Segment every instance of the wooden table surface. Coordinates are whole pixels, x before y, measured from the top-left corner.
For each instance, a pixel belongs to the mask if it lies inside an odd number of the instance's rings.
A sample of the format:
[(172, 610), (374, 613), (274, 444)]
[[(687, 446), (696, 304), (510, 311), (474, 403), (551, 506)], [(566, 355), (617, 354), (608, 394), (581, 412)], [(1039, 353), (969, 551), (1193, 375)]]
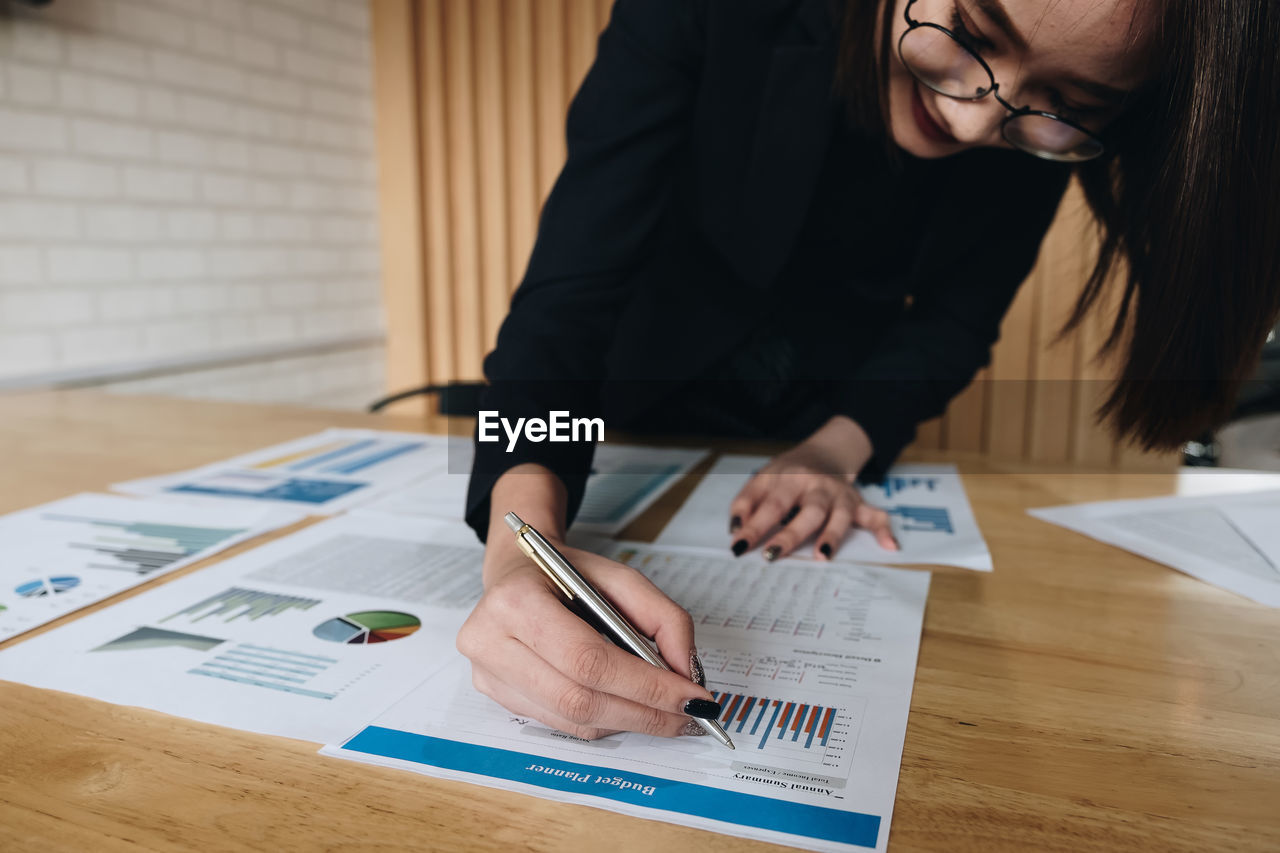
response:
[[(995, 560), (994, 574), (939, 569), (930, 590), (890, 839), (891, 851), (1280, 850), (1280, 614), (1166, 568), (1028, 517), (1025, 508), (1072, 501), (1168, 494), (1172, 475), (1024, 471), (975, 460), (959, 460), (971, 501)], [(237, 850), (306, 851), (318, 850), (755, 851), (782, 848), (587, 808), (320, 757), (314, 744), (236, 731), (0, 681), (0, 850)], [(440, 430), (440, 422), (309, 410), (65, 392), (0, 397), (0, 513), (131, 478), (183, 469), (337, 425)], [(693, 484), (692, 476), (628, 532), (640, 539), (654, 534)]]

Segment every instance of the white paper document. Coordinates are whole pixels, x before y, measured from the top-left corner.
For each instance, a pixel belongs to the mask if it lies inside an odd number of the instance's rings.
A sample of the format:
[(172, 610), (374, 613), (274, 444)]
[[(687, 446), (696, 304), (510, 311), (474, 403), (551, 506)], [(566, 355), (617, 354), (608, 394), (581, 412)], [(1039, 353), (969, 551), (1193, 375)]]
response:
[(424, 520), (369, 516), (344, 516), (317, 524), (0, 651), (0, 678), (150, 709), (229, 727), (326, 743), (347, 736), (449, 660), (456, 633), (481, 592), (481, 551), (469, 529), (448, 531)]
[(204, 509), (165, 502), (86, 493), (0, 517), (0, 640), (17, 635), (167, 573), (217, 553), (243, 541), (303, 519), (300, 513), (256, 507), (223, 507)]
[(208, 506), (233, 504), (286, 507), (317, 515), (330, 515), (369, 501), (391, 489), (447, 469), (447, 437), (363, 429), (333, 429), (188, 471), (114, 484), (112, 489), (127, 494), (166, 498)]
[[(887, 511), (901, 551), (893, 552), (883, 550), (868, 531), (855, 529), (833, 556), (836, 562), (868, 562), (892, 564), (940, 564), (984, 571), (993, 570), (990, 553), (975, 519), (957, 469), (951, 465), (902, 464), (891, 468), (882, 484), (861, 486), (861, 494), (866, 501)], [(727, 455), (719, 459), (656, 540), (660, 544), (729, 549), (734, 538), (728, 533), (729, 505), (754, 474), (771, 460), (765, 456)], [(812, 539), (793, 552), (793, 558), (812, 559)]]
[(726, 557), (705, 551), (611, 542), (602, 552), (638, 568), (692, 614), (709, 688), (723, 707), (720, 720), (737, 747), (731, 751), (708, 737), (659, 738), (627, 733), (588, 743), (509, 713), (471, 688), (469, 665), (449, 645), (437, 652), (450, 663), (343, 744), (322, 750), (329, 754), (813, 850), (885, 849), (895, 796), (929, 579), (929, 573), (899, 569)]
[(1269, 606), (1280, 607), (1280, 537), (1275, 533), (1280, 516), (1280, 490), (1196, 497), (1169, 497), (1089, 503), (1028, 510), (1032, 516), (1070, 529), (1169, 566), (1201, 580)]
[[(627, 526), (707, 455), (707, 451), (601, 443), (596, 449), (582, 504), (573, 526), (575, 532), (615, 535)], [(368, 505), (368, 510), (395, 514), (458, 520), (463, 518), (473, 450), (471, 443), (458, 442), (450, 451), (449, 464), (430, 476), (398, 489)]]

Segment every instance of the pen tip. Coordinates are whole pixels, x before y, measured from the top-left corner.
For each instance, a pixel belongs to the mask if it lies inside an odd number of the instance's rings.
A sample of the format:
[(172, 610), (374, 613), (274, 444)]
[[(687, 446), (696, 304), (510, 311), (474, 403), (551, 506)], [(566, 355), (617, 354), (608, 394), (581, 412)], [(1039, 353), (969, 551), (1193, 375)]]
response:
[(513, 532), (519, 531), (524, 525), (524, 522), (513, 512), (509, 512), (504, 515), (504, 520)]

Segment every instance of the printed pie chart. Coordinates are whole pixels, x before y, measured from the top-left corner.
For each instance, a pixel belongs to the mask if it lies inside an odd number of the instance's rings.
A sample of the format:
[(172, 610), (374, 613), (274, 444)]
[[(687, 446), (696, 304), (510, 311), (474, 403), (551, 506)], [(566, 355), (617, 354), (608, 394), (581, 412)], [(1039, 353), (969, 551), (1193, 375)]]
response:
[(313, 631), (314, 636), (327, 641), (348, 644), (366, 644), (386, 642), (403, 638), (415, 633), (421, 626), (420, 619), (410, 614), (392, 611), (362, 611), (331, 619), (320, 624)]
[(27, 598), (48, 596), (62, 593), (76, 587), (80, 584), (80, 579), (75, 576), (54, 576), (46, 578), (37, 579), (25, 582), (15, 587), (15, 592), (19, 595)]

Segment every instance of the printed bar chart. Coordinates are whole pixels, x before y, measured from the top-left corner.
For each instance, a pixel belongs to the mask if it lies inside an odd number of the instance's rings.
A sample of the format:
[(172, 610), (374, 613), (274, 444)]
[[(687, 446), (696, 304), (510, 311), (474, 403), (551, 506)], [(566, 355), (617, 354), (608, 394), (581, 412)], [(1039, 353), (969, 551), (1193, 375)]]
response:
[(321, 470), (329, 473), (351, 475), (389, 460), (418, 449), (425, 445), (420, 442), (409, 442), (378, 448), (373, 452), (358, 458), (327, 466)]
[(304, 685), (339, 662), (335, 659), (250, 644), (242, 643), (188, 671), (192, 675), (205, 676), (243, 684), (277, 690), (311, 698), (330, 700), (337, 696), (336, 692), (312, 689)]
[(891, 507), (885, 511), (890, 515), (900, 517), (904, 521), (899, 529), (903, 531), (916, 531), (939, 532), (950, 534), (955, 533), (949, 512), (945, 507), (903, 506)]
[(245, 532), (244, 528), (208, 528), (134, 521), (121, 521), (47, 513), (41, 516), (43, 520), (88, 526), (89, 535), (83, 537), (85, 541), (68, 541), (68, 547), (91, 551), (106, 558), (109, 562), (89, 563), (86, 567), (128, 571), (143, 575), (165, 568), (192, 555), (213, 547)]
[(341, 442), (333, 442), (260, 462), (250, 467), (259, 470), (281, 469), (295, 472), (316, 469), (326, 473), (349, 475), (422, 448), (427, 443), (419, 441), (398, 441), (376, 438), (364, 438)]
[(765, 750), (771, 740), (791, 742), (807, 749), (827, 746), (837, 709), (792, 701), (713, 691), (713, 698), (723, 706), (720, 722), (731, 735), (738, 734), (753, 739), (757, 749)]
[(233, 587), (219, 594), (208, 598), (161, 620), (162, 623), (181, 616), (188, 616), (190, 622), (197, 622), (209, 617), (228, 615), (221, 621), (228, 622), (247, 616), (251, 621), (266, 616), (274, 616), (292, 609), (307, 610), (321, 603), (320, 600), (251, 590)]
[(919, 488), (923, 488), (931, 492), (936, 491), (939, 483), (939, 477), (890, 476), (879, 486), (884, 492), (887, 499), (893, 498), (895, 494)]
[(284, 476), (273, 473), (262, 473), (251, 471), (224, 470), (174, 485), (165, 487), (165, 491), (182, 494), (203, 495), (224, 498), (243, 498), (266, 501), (284, 501), (297, 504), (321, 505), (367, 486), (367, 483)]
[[(286, 465), (289, 470), (297, 471), (324, 464), (371, 446), (376, 442), (372, 439), (367, 439), (335, 445), (326, 445), (309, 454), (305, 453), (294, 454), (289, 460), (291, 464)], [(269, 464), (261, 467), (273, 467)]]

